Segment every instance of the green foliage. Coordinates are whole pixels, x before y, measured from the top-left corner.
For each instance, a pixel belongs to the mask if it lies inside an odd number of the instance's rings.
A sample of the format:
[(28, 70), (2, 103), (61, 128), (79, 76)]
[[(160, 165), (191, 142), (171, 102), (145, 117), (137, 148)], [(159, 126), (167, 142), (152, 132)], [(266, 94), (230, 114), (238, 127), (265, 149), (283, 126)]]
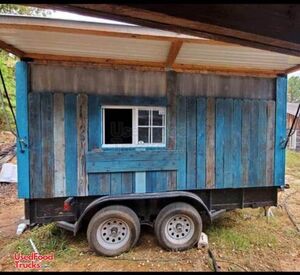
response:
[(293, 76), (288, 79), (288, 102), (291, 102), (300, 103), (300, 77), (296, 76)]
[(13, 4), (0, 4), (0, 13), (2, 14), (17, 15), (21, 15), (40, 16), (46, 16), (52, 13), (50, 12), (52, 11), (33, 7), (25, 6)]
[[(16, 102), (15, 97), (15, 64), (17, 60), (18, 59), (14, 56), (9, 54), (2, 50), (0, 50), (0, 68), (2, 72), (6, 87), (14, 110), (15, 111)], [(8, 115), (8, 119), (11, 126), (13, 128), (15, 127), (12, 114), (9, 108), (8, 102), (6, 98), (4, 98), (4, 90), (1, 82), (0, 89), (0, 90), (3, 96), (4, 107), (4, 111), (2, 107), (2, 102), (0, 99), (0, 129), (2, 129), (9, 130), (9, 126), (6, 123), (6, 121), (5, 116)]]

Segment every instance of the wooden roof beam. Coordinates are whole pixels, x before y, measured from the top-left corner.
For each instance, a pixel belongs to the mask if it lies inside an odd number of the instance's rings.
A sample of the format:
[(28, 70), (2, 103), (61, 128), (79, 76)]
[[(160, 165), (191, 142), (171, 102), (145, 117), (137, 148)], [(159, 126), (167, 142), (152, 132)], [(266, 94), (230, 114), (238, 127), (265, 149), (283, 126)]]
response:
[(300, 70), (300, 64), (297, 65), (286, 70), (285, 73), (288, 74), (295, 72), (299, 70)]
[(0, 41), (0, 48), (19, 57), (23, 57), (25, 54), (24, 52), (17, 48), (12, 45), (8, 44), (5, 42), (1, 40)]
[[(34, 62), (42, 63), (53, 62), (64, 64), (69, 64), (76, 65), (80, 64), (93, 65), (98, 65), (102, 67), (118, 68), (122, 68), (142, 70), (162, 71), (166, 71), (165, 62), (156, 62), (142, 61), (128, 60), (101, 58), (81, 57), (43, 54), (36, 54), (32, 53), (30, 54), (26, 54), (23, 58), (30, 58)], [(252, 76), (272, 78), (276, 77), (278, 75), (286, 73), (278, 70), (265, 70), (250, 68), (238, 68), (218, 67), (212, 66), (198, 65), (178, 64), (174, 63), (171, 69), (177, 72), (195, 73), (214, 74), (227, 75), (248, 76)]]
[(183, 42), (179, 40), (177, 41), (172, 42), (170, 47), (168, 55), (165, 66), (168, 69), (170, 69), (173, 65), (183, 44)]

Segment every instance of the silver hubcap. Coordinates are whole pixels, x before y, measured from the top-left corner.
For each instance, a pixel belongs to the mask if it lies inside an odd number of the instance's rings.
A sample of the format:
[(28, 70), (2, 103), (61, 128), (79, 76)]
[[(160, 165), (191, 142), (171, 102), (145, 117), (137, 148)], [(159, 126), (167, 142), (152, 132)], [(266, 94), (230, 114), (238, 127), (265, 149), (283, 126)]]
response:
[(101, 246), (102, 246), (108, 249), (117, 249), (125, 244), (126, 244), (129, 239), (130, 235), (130, 232), (129, 227), (127, 223), (120, 219), (116, 219), (112, 218), (105, 221), (100, 224), (97, 231), (97, 240)]
[(173, 243), (174, 244), (183, 244), (189, 241), (192, 237), (194, 233), (194, 224), (192, 220), (187, 216), (182, 214), (178, 214), (173, 216), (167, 221), (165, 229), (165, 234), (169, 242)]

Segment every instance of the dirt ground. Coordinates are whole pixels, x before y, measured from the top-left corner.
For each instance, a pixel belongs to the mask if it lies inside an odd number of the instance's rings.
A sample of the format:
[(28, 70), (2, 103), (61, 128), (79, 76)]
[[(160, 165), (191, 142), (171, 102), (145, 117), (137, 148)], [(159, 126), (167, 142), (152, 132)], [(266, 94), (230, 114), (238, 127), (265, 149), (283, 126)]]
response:
[[(54, 260), (48, 263), (38, 270), (51, 271), (214, 271), (207, 249), (194, 248), (183, 252), (169, 252), (160, 248), (154, 236), (152, 229), (147, 227), (143, 228), (139, 242), (132, 250), (117, 257), (109, 258), (98, 256), (89, 249), (84, 232), (75, 237), (69, 232), (59, 229), (53, 224), (40, 227), (26, 232), (20, 236), (16, 236), (16, 228), (24, 214), (23, 200), (17, 199), (17, 184), (0, 184), (0, 271), (17, 271), (13, 257), (16, 252), (20, 252), (24, 254), (29, 254), (33, 251), (28, 240), (32, 237), (39, 252), (44, 255), (54, 252)], [(264, 209), (245, 209), (228, 212), (224, 214), (205, 230), (209, 239), (209, 246), (221, 271), (300, 271), (300, 234), (289, 218), (284, 203), (288, 197), (287, 204), (288, 210), (296, 224), (300, 229), (300, 166), (287, 168), (286, 182), (290, 185), (290, 188), (278, 193), (278, 206), (270, 208), (274, 216), (268, 218), (264, 216)]]

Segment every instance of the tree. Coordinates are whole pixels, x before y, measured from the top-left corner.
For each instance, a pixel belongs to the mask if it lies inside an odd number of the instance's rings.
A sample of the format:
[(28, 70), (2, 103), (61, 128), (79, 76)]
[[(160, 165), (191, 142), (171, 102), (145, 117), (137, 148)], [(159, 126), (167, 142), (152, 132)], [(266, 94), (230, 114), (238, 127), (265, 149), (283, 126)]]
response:
[[(15, 64), (18, 59), (15, 55), (10, 54), (5, 51), (0, 49), (0, 68), (2, 72), (11, 102), (13, 106), (14, 112), (15, 110), (16, 101), (15, 96)], [(13, 4), (0, 4), (0, 14), (13, 15), (45, 16), (49, 15), (53, 12), (50, 10), (46, 10), (38, 8), (19, 5)], [(10, 127), (15, 128), (13, 118), (7, 101), (5, 98), (3, 99), (4, 105), (4, 110), (2, 107), (2, 102), (0, 97), (0, 130), (4, 129), (6, 130), (10, 130)], [(0, 91), (3, 95), (4, 93), (2, 84), (0, 82)], [(10, 125), (10, 126), (6, 124), (6, 119), (7, 115)]]
[(296, 76), (293, 76), (288, 79), (288, 102), (291, 102), (300, 103), (300, 77)]

